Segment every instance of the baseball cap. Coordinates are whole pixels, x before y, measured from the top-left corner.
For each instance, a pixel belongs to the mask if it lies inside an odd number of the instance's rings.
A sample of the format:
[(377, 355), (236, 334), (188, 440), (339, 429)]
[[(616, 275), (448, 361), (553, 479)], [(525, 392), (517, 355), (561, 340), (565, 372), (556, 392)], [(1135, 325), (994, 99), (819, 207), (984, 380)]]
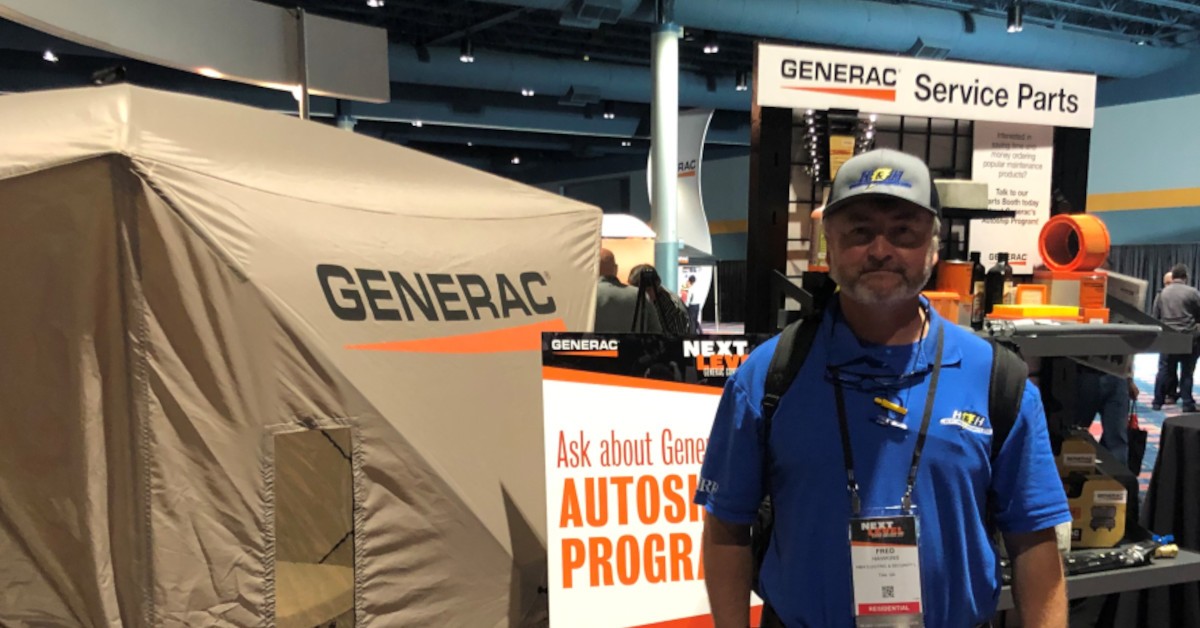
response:
[(844, 163), (836, 175), (823, 215), (827, 217), (840, 208), (856, 201), (871, 198), (896, 198), (928, 210), (936, 216), (940, 215), (940, 206), (928, 167), (922, 160), (906, 153), (889, 149), (878, 149), (852, 157)]

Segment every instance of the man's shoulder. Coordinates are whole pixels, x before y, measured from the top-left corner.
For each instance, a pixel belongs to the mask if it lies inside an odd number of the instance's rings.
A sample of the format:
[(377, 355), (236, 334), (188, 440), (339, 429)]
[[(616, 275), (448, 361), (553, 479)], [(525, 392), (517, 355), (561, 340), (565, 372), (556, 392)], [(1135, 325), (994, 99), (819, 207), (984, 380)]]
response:
[(619, 298), (627, 296), (631, 298), (637, 294), (637, 289), (630, 286), (607, 280), (601, 279), (597, 285), (597, 294), (610, 297), (615, 297)]
[(946, 348), (952, 347), (960, 354), (963, 365), (990, 365), (993, 355), (993, 347), (987, 340), (979, 335), (972, 329), (955, 324), (941, 317), (941, 323), (945, 331)]

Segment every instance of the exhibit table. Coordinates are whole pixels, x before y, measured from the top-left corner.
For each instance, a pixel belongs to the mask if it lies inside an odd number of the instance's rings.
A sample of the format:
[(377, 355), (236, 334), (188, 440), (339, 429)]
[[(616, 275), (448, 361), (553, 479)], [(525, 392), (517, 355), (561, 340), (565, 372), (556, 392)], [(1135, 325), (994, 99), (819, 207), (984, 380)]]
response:
[[(1096, 597), (1116, 593), (1133, 591), (1196, 581), (1200, 579), (1200, 553), (1185, 550), (1181, 550), (1178, 557), (1173, 559), (1156, 559), (1150, 565), (1111, 571), (1069, 576), (1067, 580), (1068, 598), (1073, 599)], [(1014, 608), (1010, 586), (1005, 586), (1002, 590), (997, 611), (1010, 610)]]

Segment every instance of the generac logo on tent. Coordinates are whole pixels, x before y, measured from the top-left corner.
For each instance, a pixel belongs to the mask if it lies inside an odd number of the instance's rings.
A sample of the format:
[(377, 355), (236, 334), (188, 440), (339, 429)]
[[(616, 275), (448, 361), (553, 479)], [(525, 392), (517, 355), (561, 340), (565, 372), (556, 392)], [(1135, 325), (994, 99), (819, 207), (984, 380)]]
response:
[(512, 275), (505, 273), (478, 274), (472, 273), (416, 273), (364, 268), (349, 269), (336, 264), (319, 264), (315, 270), (323, 294), (332, 314), (343, 321), (410, 321), (443, 322), (479, 320), (513, 320), (514, 325), (495, 330), (439, 337), (346, 346), (347, 349), (431, 353), (486, 353), (540, 349), (540, 334), (544, 331), (565, 331), (565, 324), (561, 318), (521, 324), (521, 319), (540, 318), (557, 312), (557, 305), (549, 290), (549, 281), (543, 273), (530, 271)]

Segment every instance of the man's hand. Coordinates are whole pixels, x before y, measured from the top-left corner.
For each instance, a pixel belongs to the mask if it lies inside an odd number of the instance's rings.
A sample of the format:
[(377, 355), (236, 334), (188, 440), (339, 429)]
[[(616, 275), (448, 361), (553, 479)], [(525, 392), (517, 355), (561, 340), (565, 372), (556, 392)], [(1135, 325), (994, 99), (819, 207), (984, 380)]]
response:
[(702, 546), (706, 586), (716, 628), (744, 628), (749, 625), (749, 611), (753, 564), (750, 542), (750, 526), (725, 522), (706, 512)]
[(1066, 587), (1061, 558), (1057, 548), (1055, 530), (1051, 528), (1033, 532), (1003, 535), (1013, 566), (1013, 592), (1016, 606), (1021, 618), (1021, 625), (1027, 628), (1066, 628), (1067, 621)]
[(1139, 398), (1140, 390), (1132, 377), (1129, 378), (1127, 378), (1128, 395), (1131, 400), (1135, 401)]

